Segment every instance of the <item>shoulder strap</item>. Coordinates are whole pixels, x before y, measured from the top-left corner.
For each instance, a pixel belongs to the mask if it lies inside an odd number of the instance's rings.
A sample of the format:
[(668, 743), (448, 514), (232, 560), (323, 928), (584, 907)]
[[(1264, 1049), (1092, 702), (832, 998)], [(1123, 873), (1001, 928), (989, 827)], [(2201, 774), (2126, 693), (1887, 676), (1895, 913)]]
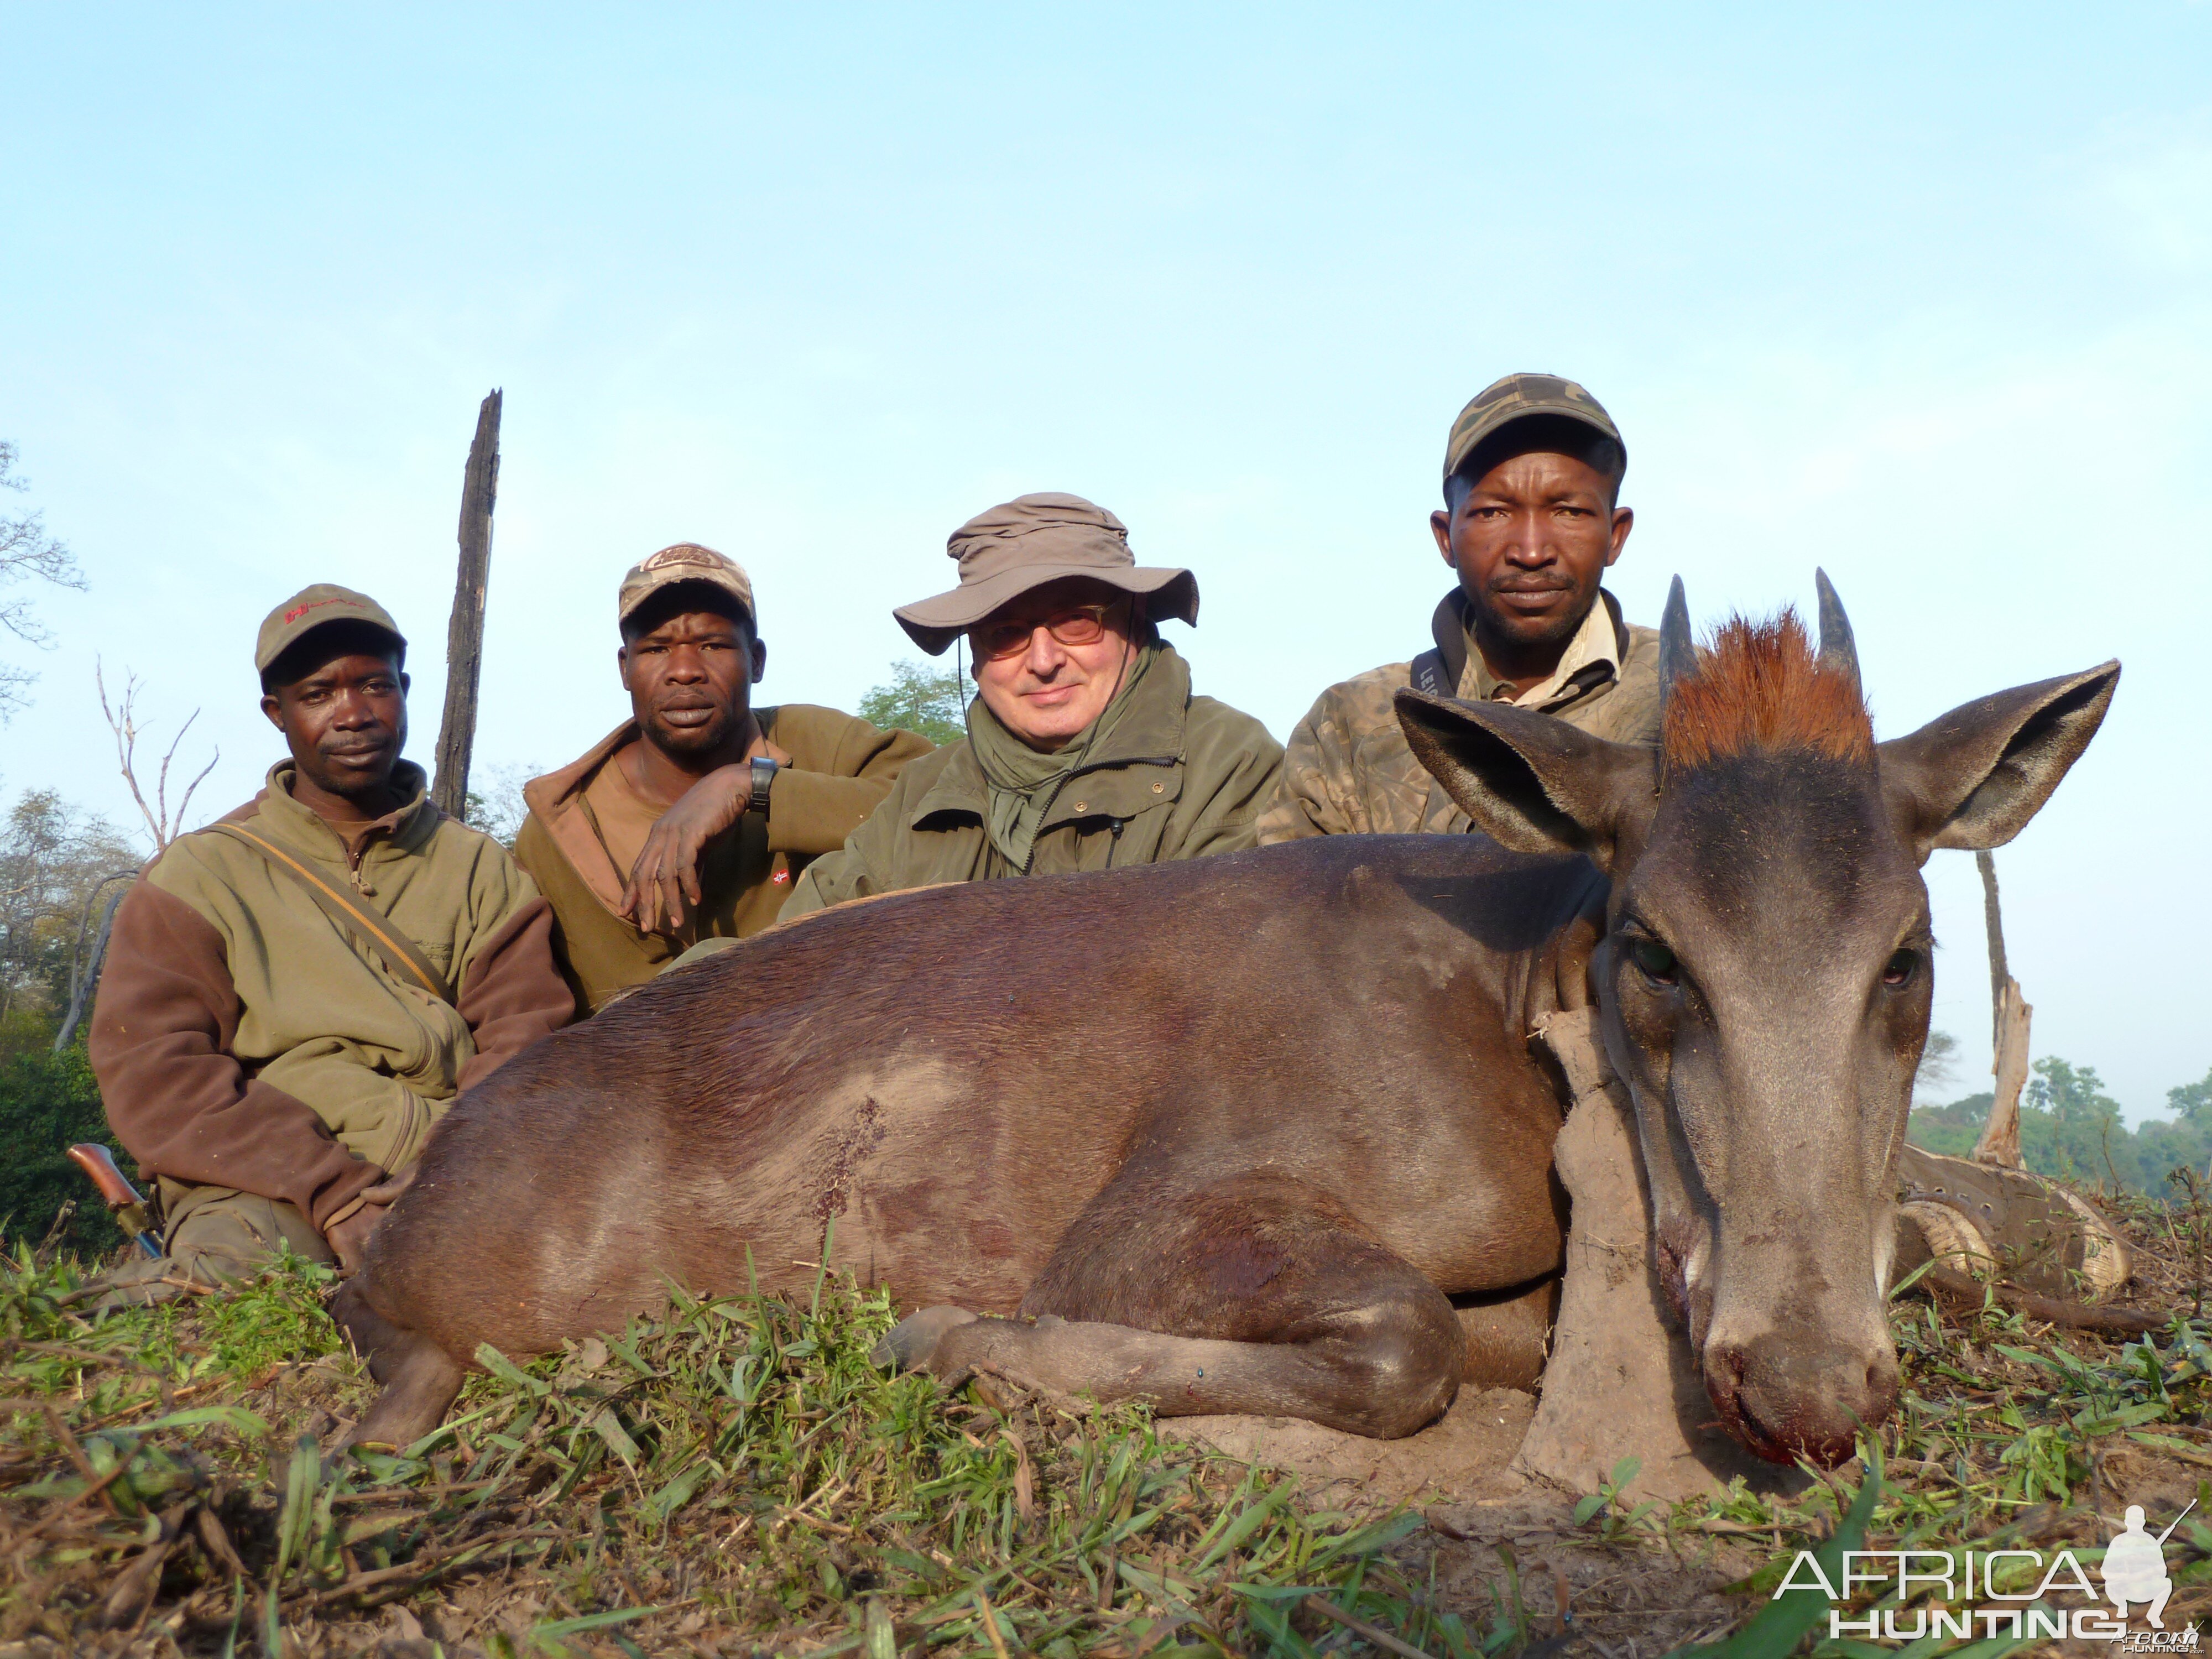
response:
[(1411, 665), (1411, 683), (1413, 688), (1431, 695), (1453, 696), (1456, 695), (1456, 687), (1449, 683), (1442, 651), (1435, 647), (1413, 657)]
[(448, 1004), (459, 1006), (455, 992), (432, 963), (399, 929), (355, 903), (340, 890), (273, 842), (237, 823), (219, 823), (207, 828), (248, 845), (264, 855), (272, 868), (296, 883), (343, 932), (363, 945), (402, 982), (418, 987)]

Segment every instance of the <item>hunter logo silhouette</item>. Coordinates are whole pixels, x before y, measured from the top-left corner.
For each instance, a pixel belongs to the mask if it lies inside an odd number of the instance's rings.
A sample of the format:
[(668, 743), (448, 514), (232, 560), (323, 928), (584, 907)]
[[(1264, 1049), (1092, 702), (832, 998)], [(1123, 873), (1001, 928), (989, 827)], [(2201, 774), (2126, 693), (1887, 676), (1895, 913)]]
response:
[(2195, 1505), (2193, 1498), (2172, 1523), (2154, 1537), (2146, 1532), (2144, 1509), (2131, 1504), (2124, 1512), (2124, 1528), (2108, 1545), (2102, 1567), (2106, 1592), (2123, 1621), (2128, 1618), (2130, 1603), (2146, 1603), (2146, 1615), (2151, 1626), (2163, 1631), (2162, 1613), (2173, 1587), (2163, 1559), (2163, 1544)]

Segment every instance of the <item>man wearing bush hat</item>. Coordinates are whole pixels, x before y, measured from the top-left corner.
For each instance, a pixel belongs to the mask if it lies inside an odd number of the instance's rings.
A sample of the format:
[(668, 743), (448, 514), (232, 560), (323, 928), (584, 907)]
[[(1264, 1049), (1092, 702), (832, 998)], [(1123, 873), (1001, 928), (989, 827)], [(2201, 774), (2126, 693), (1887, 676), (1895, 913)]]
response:
[(976, 696), (967, 709), (968, 738), (908, 765), (888, 798), (836, 852), (817, 861), (800, 880), (782, 913), (785, 919), (848, 899), (926, 884), (1101, 869), (1198, 857), (1255, 845), (1258, 811), (1275, 786), (1283, 751), (1255, 719), (1193, 692), (1188, 664), (1158, 635), (1163, 618), (1195, 624), (1199, 591), (1189, 570), (1137, 565), (1124, 524), (1109, 511), (1072, 494), (1028, 494), (970, 519), (947, 542), (959, 574), (956, 587), (893, 612), (911, 639), (933, 656), (963, 638), (972, 651)]
[(1443, 466), (1444, 507), (1431, 515), (1435, 545), (1457, 580), (1431, 616), (1432, 648), (1330, 687), (1291, 736), (1282, 783), (1261, 823), (1264, 844), (1326, 833), (1465, 831), (1470, 821), (1413, 757), (1395, 714), (1394, 693), (1407, 685), (1465, 700), (1499, 700), (1547, 713), (1605, 739), (1656, 743), (1660, 714), (1657, 632), (1628, 623), (1601, 580), (1626, 547), (1634, 514), (1617, 501), (1626, 466), (1626, 447), (1610, 415), (1582, 386), (1554, 375), (1516, 373), (1495, 382), (1468, 404), (1450, 428)]

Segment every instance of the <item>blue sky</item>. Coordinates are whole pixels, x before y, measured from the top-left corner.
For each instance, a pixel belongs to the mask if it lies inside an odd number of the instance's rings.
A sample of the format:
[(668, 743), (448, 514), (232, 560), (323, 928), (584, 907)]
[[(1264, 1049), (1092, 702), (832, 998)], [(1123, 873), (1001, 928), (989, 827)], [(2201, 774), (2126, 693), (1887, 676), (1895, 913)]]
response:
[[(2001, 854), (2014, 964), (2036, 1007), (2035, 1049), (2097, 1066), (2134, 1117), (2212, 1065), (2212, 1038), (2182, 880), (2201, 865), (2212, 799), (2202, 740), (2212, 311), (2212, 8), (2154, 3), (2103, 12), (2040, 7), (1169, 8), (716, 9), (0, 8), (11, 67), (0, 143), (0, 431), (93, 585), (41, 602), (58, 648), (35, 654), (37, 703), (0, 732), (0, 791), (48, 783), (122, 817), (91, 684), (94, 658), (144, 677), (149, 704), (222, 746), (208, 811), (244, 799), (276, 751), (256, 710), (250, 639), (264, 610), (307, 580), (342, 580), (377, 593), (413, 635), (417, 757), (434, 738), (461, 464), (478, 398), (498, 384), (507, 397), (479, 763), (559, 764), (617, 723), (612, 590), (628, 562), (671, 539), (706, 540), (752, 568), (772, 655), (766, 697), (849, 706), (907, 647), (888, 610), (945, 585), (945, 533), (969, 514), (1023, 489), (1073, 489), (1120, 512), (1143, 559), (1196, 568), (1205, 605), (1186, 647), (1202, 688), (1287, 731), (1324, 684), (1417, 648), (1444, 578), (1426, 530), (1445, 431), (1461, 403), (1500, 372), (1546, 368), (1583, 380), (1624, 428), (1638, 527), (1614, 585), (1632, 617), (1650, 621), (1677, 571), (1701, 620), (1808, 599), (1819, 562), (1851, 607), (1880, 732), (1893, 735), (1989, 690), (2120, 656), (2127, 672), (2106, 732), (2040, 819)], [(1986, 981), (1972, 861), (1937, 855), (1938, 1022), (1963, 1040), (1962, 1093), (1987, 1064)]]

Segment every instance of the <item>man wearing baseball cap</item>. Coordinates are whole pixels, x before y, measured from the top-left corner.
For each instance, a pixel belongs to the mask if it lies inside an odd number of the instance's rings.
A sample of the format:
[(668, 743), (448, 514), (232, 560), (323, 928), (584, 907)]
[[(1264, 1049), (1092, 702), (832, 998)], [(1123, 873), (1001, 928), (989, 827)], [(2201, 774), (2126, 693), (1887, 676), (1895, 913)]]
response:
[(558, 956), (584, 1016), (704, 941), (742, 938), (769, 925), (813, 858), (837, 848), (890, 790), (903, 766), (931, 748), (926, 738), (815, 705), (753, 708), (750, 691), (766, 668), (752, 586), (743, 568), (715, 550), (685, 542), (659, 550), (628, 571), (618, 591), (618, 677), (630, 700), (630, 716), (577, 762), (526, 786), (529, 814), (516, 842), (516, 857), (547, 895), (559, 919)]
[(427, 798), (423, 769), (400, 757), (407, 733), (404, 638), (386, 611), (363, 593), (319, 583), (284, 601), (262, 623), (255, 654), (264, 713), (289, 747), (252, 801), (163, 849), (118, 907), (89, 1034), (89, 1053), (111, 1127), (145, 1172), (158, 1178), (168, 1255), (116, 1276), (137, 1297), (240, 1276), (289, 1244), (293, 1253), (350, 1269), (437, 1119), (458, 1093), (568, 1018), (572, 1003), (552, 961), (550, 909), (497, 842), (445, 817)]
[(1626, 547), (1634, 514), (1617, 501), (1626, 456), (1620, 434), (1601, 405), (1577, 383), (1547, 374), (1516, 374), (1497, 381), (1465, 406), (1450, 431), (1443, 470), (1444, 508), (1431, 515), (1436, 545), (1457, 580), (1431, 616), (1432, 648), (1329, 688), (1291, 734), (1281, 785), (1261, 822), (1263, 844), (1334, 832), (1465, 832), (1470, 822), (1413, 757), (1394, 711), (1393, 693), (1407, 685), (1466, 700), (1500, 700), (1548, 713), (1603, 738), (1638, 744), (1658, 739), (1657, 633), (1627, 623), (1601, 579)]
[(782, 913), (787, 918), (845, 900), (924, 884), (1100, 869), (1186, 859), (1254, 846), (1258, 811), (1274, 787), (1283, 751), (1256, 720), (1192, 691), (1189, 666), (1158, 634), (1163, 617), (1195, 624), (1199, 593), (1189, 570), (1137, 566), (1121, 520), (1078, 495), (1030, 494), (975, 516), (952, 533), (947, 546), (960, 571), (957, 587), (893, 612), (916, 645), (935, 656), (964, 636), (971, 650), (978, 695), (967, 710), (968, 737), (908, 766), (889, 798), (843, 846), (805, 873)]

